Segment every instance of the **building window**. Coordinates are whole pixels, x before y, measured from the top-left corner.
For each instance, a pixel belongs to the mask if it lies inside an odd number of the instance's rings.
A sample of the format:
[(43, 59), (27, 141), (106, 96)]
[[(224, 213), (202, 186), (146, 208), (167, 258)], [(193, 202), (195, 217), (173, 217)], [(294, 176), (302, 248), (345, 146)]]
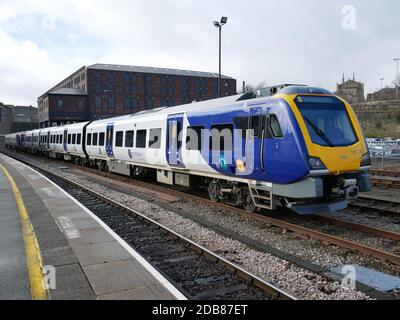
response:
[(126, 131), (125, 136), (125, 147), (128, 148), (133, 148), (134, 142), (134, 131)]
[(122, 147), (123, 145), (123, 131), (118, 131), (117, 133), (116, 131), (116, 135), (115, 146), (118, 147)]
[(108, 98), (108, 106), (110, 109), (114, 109), (115, 107), (115, 99), (113, 97), (109, 97), (111, 98)]
[(139, 130), (137, 131), (136, 142), (136, 147), (139, 148), (145, 148), (146, 146), (146, 130)]
[(61, 110), (62, 111), (64, 106), (64, 102), (63, 99), (58, 99), (57, 104), (58, 110)]
[(149, 148), (154, 149), (160, 149), (161, 145), (161, 129), (150, 129), (149, 142)]
[(151, 98), (146, 98), (146, 108), (148, 109), (152, 109), (153, 107), (153, 102)]
[(83, 112), (84, 110), (84, 100), (82, 98), (78, 98), (78, 110), (79, 112)]
[(99, 144), (97, 145), (101, 146), (104, 146), (105, 144), (105, 133), (103, 132), (99, 134)]
[(98, 110), (101, 109), (101, 99), (100, 97), (96, 97), (95, 100), (96, 109)]

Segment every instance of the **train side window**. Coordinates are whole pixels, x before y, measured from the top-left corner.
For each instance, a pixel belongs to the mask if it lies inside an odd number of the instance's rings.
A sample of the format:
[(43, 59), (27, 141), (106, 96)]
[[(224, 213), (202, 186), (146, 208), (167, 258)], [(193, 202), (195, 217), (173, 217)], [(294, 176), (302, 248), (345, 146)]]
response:
[(60, 136), (61, 135), (57, 135), (57, 143), (60, 144), (61, 143)]
[(149, 148), (154, 149), (160, 149), (161, 147), (161, 130), (160, 128), (158, 129), (150, 129), (149, 138)]
[(117, 131), (116, 134), (115, 146), (118, 147), (122, 147), (123, 145), (123, 131)]
[(260, 125), (261, 117), (259, 116), (252, 116), (251, 119), (251, 125), (250, 129), (253, 129), (254, 131), (253, 137), (259, 137), (260, 135)]
[(186, 147), (187, 150), (193, 150), (193, 151), (202, 149), (202, 147), (204, 139), (204, 131), (205, 127), (203, 126), (193, 126), (187, 128)]
[(71, 134), (68, 134), (68, 144), (71, 144)]
[(92, 144), (93, 146), (97, 146), (98, 144), (98, 133), (93, 133), (93, 139)]
[(81, 133), (77, 134), (77, 145), (80, 145), (81, 143), (81, 134), (79, 134)]
[(139, 148), (145, 148), (146, 146), (146, 139), (147, 131), (145, 130), (138, 130), (136, 136), (136, 147)]
[(72, 144), (75, 145), (76, 143), (76, 134), (72, 134)]
[(276, 115), (271, 115), (270, 118), (270, 127), (272, 134), (274, 138), (282, 138), (283, 136), (283, 135), (279, 121)]
[(99, 135), (99, 146), (104, 146), (105, 144), (105, 133), (103, 132), (102, 131)]
[[(233, 124), (223, 124), (221, 125), (215, 125), (211, 126), (210, 137), (210, 150), (213, 151), (232, 151), (233, 149)], [(213, 143), (218, 141), (219, 138), (219, 147), (217, 143)]]
[(87, 146), (91, 146), (92, 142), (92, 135), (93, 134), (89, 133), (87, 135), (87, 144), (86, 142)]
[(133, 130), (131, 131), (126, 131), (125, 136), (125, 147), (128, 148), (133, 148), (134, 144), (134, 132)]
[(59, 135), (60, 139), (60, 144), (64, 143), (63, 142), (63, 135)]

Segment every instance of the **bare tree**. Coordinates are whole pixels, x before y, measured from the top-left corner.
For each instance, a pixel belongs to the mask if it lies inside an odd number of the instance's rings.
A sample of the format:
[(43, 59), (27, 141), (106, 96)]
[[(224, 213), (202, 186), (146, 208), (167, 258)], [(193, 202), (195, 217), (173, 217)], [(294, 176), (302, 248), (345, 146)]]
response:
[(254, 86), (251, 84), (247, 84), (245, 87), (246, 94), (247, 93), (252, 92), (256, 92), (254, 91), (259, 90), (267, 87), (267, 85), (266, 81), (262, 81), (260, 82), (255, 86)]

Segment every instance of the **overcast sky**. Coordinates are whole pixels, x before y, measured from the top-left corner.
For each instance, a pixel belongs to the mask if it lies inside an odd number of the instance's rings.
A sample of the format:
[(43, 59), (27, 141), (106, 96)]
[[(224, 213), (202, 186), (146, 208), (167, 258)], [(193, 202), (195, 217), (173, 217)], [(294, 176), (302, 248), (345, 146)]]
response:
[[(223, 73), (237, 79), (239, 89), (243, 80), (254, 85), (264, 80), (267, 84), (296, 83), (315, 85), (334, 90), (336, 82), (341, 80), (343, 71), (350, 78), (355, 71), (357, 79), (365, 82), (367, 92), (380, 87), (380, 78), (385, 78), (384, 84), (389, 84), (397, 77), (393, 57), (400, 57), (400, 0), (344, 0), (246, 0), (112, 0), (0, 0), (0, 101), (11, 104), (36, 105), (37, 97), (80, 67), (98, 63), (121, 64), (162, 67), (218, 72), (218, 32), (211, 22), (225, 15), (229, 17), (228, 23), (223, 29)], [(349, 5), (355, 8), (355, 22), (351, 9)]]

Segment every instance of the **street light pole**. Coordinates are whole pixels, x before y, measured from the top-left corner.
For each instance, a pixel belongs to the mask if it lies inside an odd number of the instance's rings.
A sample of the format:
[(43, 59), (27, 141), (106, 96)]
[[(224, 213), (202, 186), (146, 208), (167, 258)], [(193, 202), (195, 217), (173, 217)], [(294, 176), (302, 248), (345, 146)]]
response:
[(396, 79), (396, 101), (398, 98), (398, 88), (400, 83), (399, 82), (399, 64), (400, 58), (394, 58), (394, 62), (398, 63), (397, 64)]
[(222, 69), (221, 65), (222, 57), (222, 26), (226, 24), (228, 18), (226, 17), (222, 17), (220, 21), (221, 22), (215, 21), (214, 22), (214, 26), (218, 28), (219, 30), (219, 66), (218, 85), (218, 95), (219, 99), (222, 95), (221, 84), (221, 75)]

